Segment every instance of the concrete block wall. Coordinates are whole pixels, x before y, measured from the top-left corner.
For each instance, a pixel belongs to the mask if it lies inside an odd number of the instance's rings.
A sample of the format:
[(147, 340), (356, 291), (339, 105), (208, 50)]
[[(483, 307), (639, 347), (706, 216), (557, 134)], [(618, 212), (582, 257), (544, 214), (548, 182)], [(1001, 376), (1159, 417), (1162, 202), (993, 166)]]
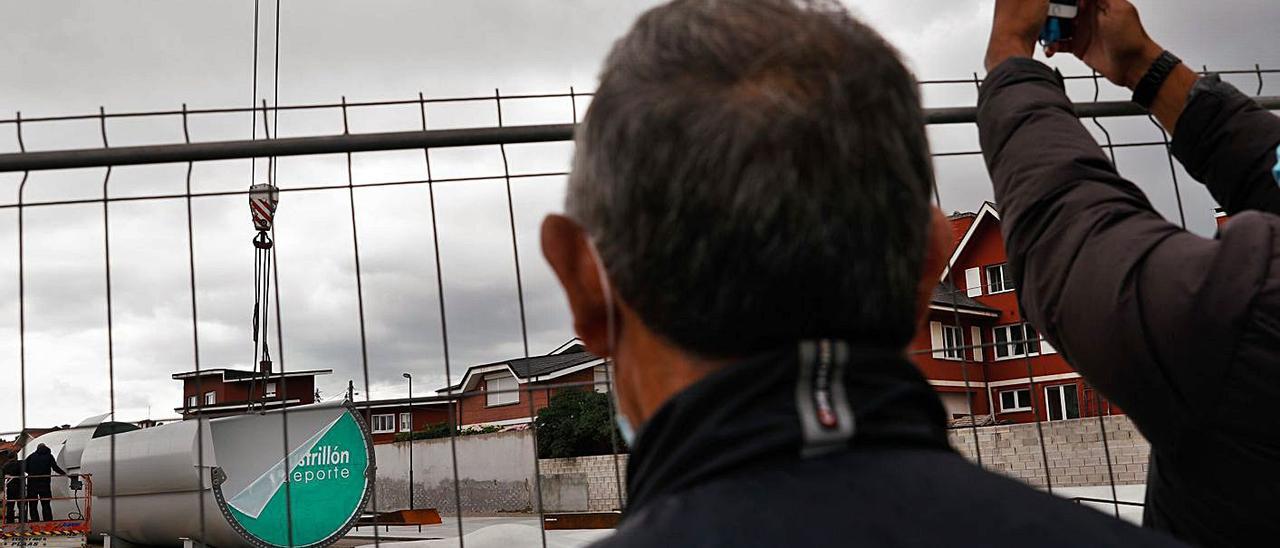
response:
[[(1035, 424), (1020, 424), (977, 428), (977, 443), (980, 448), (983, 467), (1039, 487), (1045, 487), (1045, 455), (1048, 459), (1050, 480), (1055, 487), (1068, 487), (1106, 485), (1110, 482), (1102, 437), (1104, 425), (1111, 459), (1111, 470), (1117, 484), (1145, 484), (1150, 446), (1126, 416), (1109, 416), (1102, 419), (1095, 417), (1041, 423), (1045, 449), (1042, 454), (1039, 433)], [(968, 427), (949, 431), (950, 444), (969, 460), (977, 462), (978, 452), (975, 448), (974, 431)]]
[[(458, 470), (463, 514), (474, 515), (536, 511), (532, 432), (524, 431), (457, 438)], [(414, 455), (414, 506), (433, 507), (450, 516), (456, 512), (451, 451), (448, 439), (393, 443), (375, 446), (378, 481), (378, 511), (408, 507), (408, 456), (411, 447)], [(544, 501), (548, 511), (606, 511), (618, 509), (625, 494), (626, 455), (617, 455), (617, 469), (612, 455), (538, 460)], [(1098, 417), (1042, 423), (1051, 479), (1055, 487), (1097, 486), (1110, 483)], [(1035, 423), (976, 428), (983, 467), (1039, 487), (1045, 487), (1044, 460)], [(1145, 484), (1149, 445), (1126, 416), (1103, 417), (1116, 484)], [(950, 442), (957, 451), (972, 461), (977, 461), (973, 431), (967, 427), (949, 431)]]
[(563, 509), (563, 511), (609, 511), (621, 508), (621, 497), (625, 497), (626, 470), (628, 455), (616, 455), (617, 463), (615, 468), (615, 455), (609, 455), (553, 459), (539, 459), (540, 471), (543, 478), (581, 475), (585, 476), (587, 485), (587, 507), (579, 509)]
[[(532, 432), (526, 430), (481, 435), (461, 436), (456, 439), (458, 486), (462, 513), (468, 515), (491, 515), (500, 513), (536, 511), (536, 494), (534, 488), (534, 454)], [(420, 508), (437, 508), (442, 514), (451, 515), (457, 514), (457, 502), (454, 496), (453, 451), (448, 438), (374, 445), (378, 494), (375, 508), (371, 501), (369, 510), (384, 511), (398, 510), (409, 506), (409, 452), (413, 453), (414, 486), (413, 506)]]

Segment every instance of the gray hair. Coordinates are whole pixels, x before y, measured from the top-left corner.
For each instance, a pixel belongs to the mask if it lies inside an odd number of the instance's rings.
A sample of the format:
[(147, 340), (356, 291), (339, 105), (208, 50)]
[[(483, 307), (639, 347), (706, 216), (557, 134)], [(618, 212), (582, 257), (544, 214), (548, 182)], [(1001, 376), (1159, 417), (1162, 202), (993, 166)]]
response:
[(917, 84), (895, 50), (881, 36), (833, 4), (783, 0), (678, 0), (646, 12), (614, 47), (601, 73), (601, 82), (579, 132), (566, 208), (596, 243), (613, 285), (649, 328), (687, 351), (706, 357), (739, 357), (804, 338), (831, 337), (884, 346), (905, 347), (915, 331), (915, 307), (929, 222), (932, 171)]

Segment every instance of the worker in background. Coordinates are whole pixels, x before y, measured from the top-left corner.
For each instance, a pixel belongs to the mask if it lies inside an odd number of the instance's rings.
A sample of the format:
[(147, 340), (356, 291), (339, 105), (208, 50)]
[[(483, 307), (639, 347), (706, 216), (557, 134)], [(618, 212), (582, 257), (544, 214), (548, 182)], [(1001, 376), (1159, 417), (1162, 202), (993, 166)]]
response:
[[(30, 501), (30, 512), (34, 521), (50, 521), (54, 520), (51, 502), (51, 477), (55, 472), (60, 475), (67, 476), (66, 472), (59, 467), (50, 449), (46, 444), (40, 443), (33, 454), (26, 457), (25, 466), (27, 477), (27, 497)], [(37, 499), (42, 512), (37, 514)]]
[(24, 498), (22, 460), (15, 457), (14, 453), (8, 450), (0, 451), (0, 483), (3, 483), (5, 502), (5, 523), (25, 522), (27, 518), (27, 505), (20, 500)]
[(917, 83), (894, 48), (835, 3), (782, 0), (678, 0), (645, 12), (611, 52), (577, 140), (564, 215), (548, 215), (542, 227), (542, 249), (565, 291), (577, 333), (592, 353), (613, 359), (617, 417), (628, 447), (626, 512), (616, 533), (600, 546), (1175, 546), (1175, 541), (978, 468), (951, 449), (939, 397), (906, 355), (950, 252), (951, 232), (943, 214), (931, 205), (933, 176)]
[[(1125, 0), (1096, 0), (1081, 3), (1073, 41), (1052, 46), (1050, 53), (1073, 53), (1112, 82), (1133, 90), (1134, 101), (1148, 109), (1172, 136), (1172, 152), (1233, 217), (1216, 239), (1199, 238), (1161, 217), (1141, 191), (1121, 175), (1076, 116), (1059, 75), (1031, 57), (1049, 6), (1048, 0), (997, 0), (986, 62), (989, 73), (980, 91), (978, 119), (981, 142), (1000, 208), (1005, 242), (1025, 315), (1091, 384), (1126, 411), (1151, 445), (1144, 523), (1206, 547), (1274, 545), (1280, 537), (1275, 493), (1280, 492), (1280, 417), (1274, 412), (1280, 388), (1280, 216), (1280, 190), (1273, 176), (1280, 137), (1280, 120), (1216, 77), (1201, 77), (1147, 35), (1135, 7)], [(1218, 5), (1204, 2), (1203, 9), (1211, 13)]]

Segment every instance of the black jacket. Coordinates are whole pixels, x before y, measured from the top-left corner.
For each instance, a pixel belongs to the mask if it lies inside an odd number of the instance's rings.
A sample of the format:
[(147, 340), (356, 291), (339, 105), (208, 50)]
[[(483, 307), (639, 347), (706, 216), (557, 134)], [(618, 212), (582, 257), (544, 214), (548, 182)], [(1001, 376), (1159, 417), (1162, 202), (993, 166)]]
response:
[[(1152, 445), (1147, 489), (1146, 524), (1195, 543), (1214, 546), (1250, 546), (1275, 543), (1280, 534), (1276, 499), (1280, 489), (1280, 422), (1274, 407), (1280, 400), (1280, 217), (1254, 212), (1236, 214), (1214, 240), (1196, 237), (1161, 217), (1139, 189), (1121, 176), (1074, 114), (1059, 78), (1048, 67), (1029, 59), (1012, 59), (991, 72), (981, 90), (978, 116), (980, 136), (1000, 207), (1006, 247), (1025, 314), (1091, 384), (1126, 411)], [(1280, 138), (1280, 121), (1225, 83), (1202, 79), (1177, 126), (1172, 149), (1183, 163), (1232, 214), (1253, 208), (1280, 213), (1280, 191), (1271, 175)]]
[(55, 472), (61, 475), (66, 475), (65, 471), (59, 467), (49, 448), (45, 446), (39, 448), (32, 454), (27, 457), (25, 466), (28, 477), (28, 484), (49, 483), (51, 478), (49, 476)]
[(931, 388), (902, 353), (859, 351), (838, 343), (805, 343), (725, 367), (696, 383), (665, 404), (642, 429), (627, 468), (628, 507), (615, 535), (596, 544), (601, 547), (768, 546), (1170, 546), (1177, 542), (980, 469), (950, 450), (946, 436), (943, 407)]
[(4, 464), (0, 469), (0, 481), (2, 481), (8, 498), (16, 498), (20, 497), (23, 486), (23, 473), (22, 460), (16, 458)]

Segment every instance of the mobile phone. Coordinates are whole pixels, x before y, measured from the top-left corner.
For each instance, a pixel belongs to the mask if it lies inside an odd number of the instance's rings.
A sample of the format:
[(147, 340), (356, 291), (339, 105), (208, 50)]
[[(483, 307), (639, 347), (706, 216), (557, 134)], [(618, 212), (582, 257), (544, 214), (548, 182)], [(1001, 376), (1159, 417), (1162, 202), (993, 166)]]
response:
[(1049, 13), (1040, 36), (1040, 43), (1046, 47), (1054, 44), (1071, 41), (1074, 36), (1074, 22), (1079, 13), (1079, 0), (1052, 0), (1049, 5)]

